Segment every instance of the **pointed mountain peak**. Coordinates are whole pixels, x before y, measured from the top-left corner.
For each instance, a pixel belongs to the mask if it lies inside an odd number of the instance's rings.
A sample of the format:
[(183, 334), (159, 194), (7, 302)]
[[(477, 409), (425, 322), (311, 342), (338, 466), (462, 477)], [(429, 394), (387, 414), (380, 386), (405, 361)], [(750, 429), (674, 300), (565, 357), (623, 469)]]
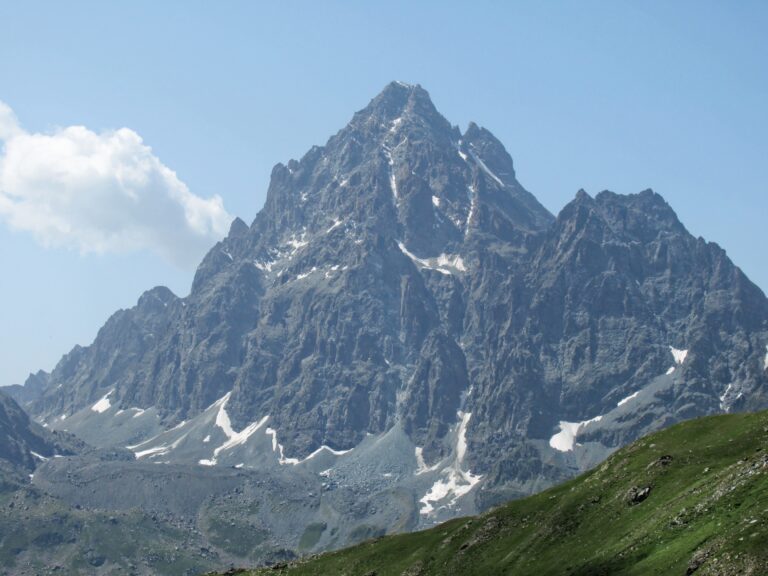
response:
[(418, 123), (437, 124), (441, 129), (450, 128), (448, 122), (439, 113), (433, 103), (428, 92), (418, 84), (413, 85), (398, 81), (393, 81), (386, 86), (364, 109), (355, 114), (352, 124), (384, 125), (388, 129), (392, 127), (393, 123), (399, 124), (405, 120)]
[(463, 136), (463, 139), (470, 140), (476, 139), (480, 138), (486, 134), (491, 134), (488, 130), (477, 125), (474, 121), (470, 121), (466, 131)]
[(249, 230), (248, 226), (241, 218), (237, 217), (232, 221), (230, 228), (228, 236), (231, 237), (238, 237), (246, 235)]
[(373, 99), (372, 103), (377, 102), (387, 102), (405, 104), (412, 99), (431, 101), (430, 97), (427, 91), (418, 84), (410, 84), (399, 81), (392, 81)]
[(144, 292), (140, 297), (137, 303), (137, 307), (144, 311), (148, 311), (153, 310), (158, 311), (179, 298), (168, 288), (164, 286), (157, 286)]
[(575, 199), (575, 200), (581, 202), (592, 202), (592, 197), (582, 188), (581, 189), (580, 188), (576, 194)]

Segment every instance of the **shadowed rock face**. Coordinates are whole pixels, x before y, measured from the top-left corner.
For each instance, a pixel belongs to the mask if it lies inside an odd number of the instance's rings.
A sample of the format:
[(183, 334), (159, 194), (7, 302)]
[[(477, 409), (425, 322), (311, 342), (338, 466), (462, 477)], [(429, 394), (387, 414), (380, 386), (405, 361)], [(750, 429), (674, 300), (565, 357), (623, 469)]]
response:
[[(237, 218), (226, 238), (211, 249), (197, 271), (190, 296), (180, 299), (161, 286), (145, 293), (134, 308), (113, 314), (90, 347), (75, 347), (49, 375), (36, 376), (45, 388), (27, 401), (34, 416), (63, 428), (60, 416), (86, 409), (108, 395), (110, 406), (156, 409), (165, 428), (195, 417), (230, 392), (226, 410), (236, 431), (268, 415), (287, 456), (303, 458), (324, 444), (336, 450), (353, 448), (366, 438), (400, 425), (429, 465), (459, 449), (445, 438), (463, 422), (465, 464), (485, 479), (482, 507), (505, 495), (531, 492), (589, 465), (643, 432), (686, 418), (713, 412), (756, 409), (768, 405), (766, 363), (768, 304), (762, 292), (745, 277), (718, 246), (690, 235), (664, 200), (650, 190), (626, 196), (603, 192), (592, 198), (583, 191), (554, 218), (516, 179), (512, 159), (492, 133), (472, 123), (464, 134), (438, 114), (425, 89), (393, 82), (324, 146), (273, 169), (266, 202), (250, 227)], [(551, 441), (561, 428), (571, 430), (570, 450), (555, 449)], [(678, 362), (670, 348), (688, 353)]]
[(58, 455), (70, 455), (82, 450), (83, 444), (70, 436), (56, 431), (47, 431), (29, 417), (13, 399), (0, 391), (0, 468), (29, 472), (33, 471), (41, 462)]

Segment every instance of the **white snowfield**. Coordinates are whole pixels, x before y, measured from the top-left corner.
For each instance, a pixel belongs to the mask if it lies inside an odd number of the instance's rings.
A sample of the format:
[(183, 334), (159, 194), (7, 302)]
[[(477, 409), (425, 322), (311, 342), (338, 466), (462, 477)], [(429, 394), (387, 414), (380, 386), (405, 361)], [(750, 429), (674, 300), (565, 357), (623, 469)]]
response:
[(111, 407), (111, 403), (109, 397), (113, 392), (115, 390), (111, 390), (91, 407), (91, 410), (98, 413), (102, 413), (106, 411)]
[[(450, 432), (449, 441), (453, 448), (448, 456), (429, 465), (425, 462), (422, 448), (415, 445), (398, 425), (382, 435), (367, 434), (358, 446), (342, 450), (322, 444), (304, 458), (292, 457), (280, 441), (280, 430), (270, 415), (264, 415), (239, 430), (234, 427), (229, 411), (235, 400), (235, 391), (227, 392), (195, 417), (164, 428), (152, 409), (126, 408), (122, 409), (109, 399), (116, 399), (117, 390), (113, 389), (95, 404), (101, 411), (92, 411), (92, 405), (69, 417), (66, 421), (86, 417), (101, 426), (129, 427), (131, 434), (125, 438), (139, 438), (127, 446), (141, 462), (172, 463), (241, 468), (300, 466), (306, 472), (333, 477), (335, 482), (345, 485), (359, 481), (359, 474), (354, 471), (360, 462), (375, 469), (375, 474), (388, 482), (404, 481), (404, 486), (412, 488), (419, 507), (419, 516), (425, 524), (441, 520), (442, 514), (458, 507), (471, 513), (473, 504), (465, 498), (482, 483), (483, 477), (469, 469), (467, 433), (473, 413), (463, 410), (457, 412), (457, 419)], [(462, 396), (462, 405), (472, 391), (468, 390)], [(405, 454), (411, 461), (403, 461), (398, 454)]]
[(600, 415), (588, 420), (579, 422), (559, 421), (560, 432), (552, 436), (549, 441), (549, 445), (556, 450), (563, 452), (572, 451), (574, 447), (577, 436), (585, 430), (589, 425), (600, 421), (604, 416)]
[(409, 251), (402, 242), (398, 242), (398, 246), (402, 252), (412, 260), (418, 267), (432, 269), (446, 275), (451, 275), (456, 271), (465, 272), (467, 269), (461, 255), (441, 254), (436, 257), (432, 258), (423, 259), (416, 256)]
[[(462, 464), (467, 450), (466, 429), (471, 417), (471, 413), (458, 412), (459, 422), (453, 462), (441, 472), (441, 478), (436, 481), (429, 490), (420, 500), (421, 505), (420, 514), (426, 516), (430, 515), (438, 509), (437, 504), (450, 497), (449, 501), (438, 508), (455, 506), (459, 499), (473, 489), (481, 480), (483, 476), (473, 474), (468, 470), (462, 470)], [(438, 465), (429, 468), (425, 465), (421, 449), (417, 447), (416, 454), (418, 465), (417, 475), (437, 469)]]
[(688, 354), (688, 350), (677, 349), (671, 346), (669, 348), (673, 356), (675, 363), (667, 370), (666, 375), (671, 375), (675, 371), (676, 367), (682, 365), (686, 358)]
[(478, 155), (473, 151), (470, 152), (472, 157), (481, 169), (490, 177), (497, 183), (502, 187), (506, 187), (504, 183), (496, 174), (492, 172)]
[(685, 350), (677, 349), (671, 346), (670, 345), (670, 350), (677, 365), (682, 365), (686, 358), (688, 353), (687, 349)]
[[(507, 185), (492, 171), (488, 167), (482, 159), (476, 153), (472, 144), (470, 144), (471, 149), (470, 152), (470, 156), (481, 170), (500, 186), (503, 188)], [(457, 147), (458, 154), (465, 163), (469, 164), (469, 156), (461, 150), (462, 141), (460, 140)]]
[[(226, 407), (233, 392), (229, 392), (210, 406), (199, 416), (189, 421), (184, 421), (138, 444), (126, 446), (133, 451), (138, 459), (145, 458), (152, 459), (158, 456), (174, 456), (173, 452), (187, 439), (187, 446), (181, 451), (187, 453), (189, 446), (188, 442), (199, 433), (202, 437), (201, 445), (210, 444), (215, 437), (213, 433), (217, 428), (226, 439), (213, 449), (211, 457), (197, 459), (197, 464), (205, 466), (216, 466), (224, 454), (246, 444), (261, 431), (271, 439), (271, 450), (276, 456), (278, 465), (297, 465), (308, 461), (324, 452), (339, 457), (353, 450), (336, 450), (326, 445), (322, 445), (302, 460), (285, 456), (283, 445), (278, 442), (277, 430), (266, 426), (270, 418), (269, 414), (250, 424), (240, 431), (234, 430)], [(242, 462), (241, 467), (246, 465)]]
[(768, 345), (766, 345), (766, 354), (764, 358), (764, 370), (768, 370)]
[(426, 465), (423, 455), (423, 447), (415, 447), (414, 452), (417, 463), (417, 469), (415, 474), (418, 476), (419, 475), (439, 469), (440, 464), (439, 462), (430, 467)]
[(289, 262), (305, 247), (309, 245), (306, 228), (303, 228), (299, 234), (292, 234), (284, 244), (284, 245), (276, 249), (270, 251), (268, 260), (261, 260), (257, 259), (252, 262), (255, 267), (264, 272), (271, 273), (275, 268), (276, 264)]
[(631, 400), (635, 398), (639, 395), (640, 391), (637, 391), (632, 394), (624, 398), (617, 403), (617, 407), (619, 407), (627, 403)]
[(33, 451), (30, 451), (31, 455), (36, 458), (42, 462), (49, 460), (49, 458), (41, 455), (41, 454), (38, 453)]

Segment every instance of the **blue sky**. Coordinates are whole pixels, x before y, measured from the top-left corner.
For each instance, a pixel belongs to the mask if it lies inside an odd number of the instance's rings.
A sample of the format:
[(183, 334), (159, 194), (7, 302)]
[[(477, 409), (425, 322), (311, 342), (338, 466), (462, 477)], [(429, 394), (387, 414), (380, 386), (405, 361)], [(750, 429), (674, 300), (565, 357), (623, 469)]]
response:
[[(196, 261), (232, 215), (251, 221), (263, 203), (272, 165), (299, 156), (337, 131), (391, 79), (423, 84), (444, 116), (464, 128), (471, 119), (493, 131), (514, 157), (519, 180), (555, 214), (583, 187), (593, 195), (606, 188), (625, 194), (651, 187), (665, 197), (691, 232), (719, 243), (756, 283), (767, 290), (765, 219), (768, 213), (768, 2), (685, 1), (475, 2), (45, 2), (0, 0), (0, 102), (0, 137), (6, 139), (0, 185), (34, 200), (23, 205), (0, 206), (0, 385), (16, 383), (38, 368), (50, 369), (75, 343), (88, 344), (111, 312), (133, 305), (143, 290), (163, 283), (182, 296), (188, 292)], [(139, 193), (139, 210), (127, 210), (114, 198)], [(84, 149), (99, 156), (98, 165), (79, 166)], [(66, 204), (57, 186), (67, 188)]]

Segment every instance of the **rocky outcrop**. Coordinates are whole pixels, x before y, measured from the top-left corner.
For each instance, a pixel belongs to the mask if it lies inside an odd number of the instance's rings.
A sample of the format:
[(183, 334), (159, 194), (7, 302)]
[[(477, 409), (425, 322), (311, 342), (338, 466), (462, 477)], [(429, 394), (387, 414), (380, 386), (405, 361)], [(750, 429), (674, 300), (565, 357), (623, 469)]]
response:
[(40, 463), (52, 457), (75, 454), (83, 449), (84, 445), (76, 439), (65, 433), (54, 431), (47, 431), (30, 419), (14, 400), (0, 391), (0, 464), (6, 469), (15, 469), (29, 472), (34, 470)]

